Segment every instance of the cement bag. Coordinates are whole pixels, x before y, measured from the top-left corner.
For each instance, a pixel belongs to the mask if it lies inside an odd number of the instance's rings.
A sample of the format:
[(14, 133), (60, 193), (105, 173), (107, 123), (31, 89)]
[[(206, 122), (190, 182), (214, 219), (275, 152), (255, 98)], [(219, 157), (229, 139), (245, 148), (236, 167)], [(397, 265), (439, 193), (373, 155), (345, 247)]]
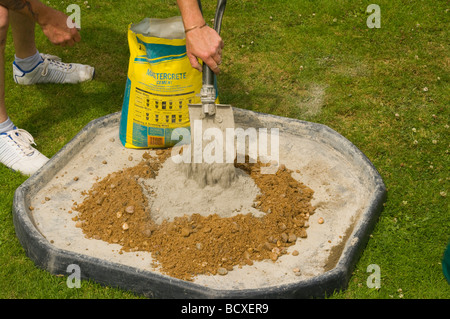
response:
[(122, 144), (128, 148), (161, 148), (174, 146), (180, 140), (172, 140), (171, 136), (175, 128), (190, 128), (188, 104), (193, 103), (201, 103), (199, 96), (202, 84), (202, 73), (192, 67), (186, 54), (185, 37), (184, 29), (181, 17), (173, 17), (166, 19), (157, 19), (147, 18), (136, 24), (130, 24), (128, 31), (128, 39), (130, 54), (128, 73), (126, 86), (122, 109), (119, 134)]

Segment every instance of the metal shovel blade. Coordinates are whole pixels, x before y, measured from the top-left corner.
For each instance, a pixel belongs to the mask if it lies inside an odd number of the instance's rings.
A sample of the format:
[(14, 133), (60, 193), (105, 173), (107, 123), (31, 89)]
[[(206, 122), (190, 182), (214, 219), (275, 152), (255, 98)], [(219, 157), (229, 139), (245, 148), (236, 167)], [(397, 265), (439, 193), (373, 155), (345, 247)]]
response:
[(188, 104), (191, 127), (191, 130), (195, 124), (196, 120), (202, 120), (203, 129), (212, 128), (218, 128), (225, 133), (226, 129), (229, 128), (234, 130), (235, 126), (233, 110), (231, 105), (221, 104), (216, 104), (216, 109), (214, 115), (205, 115), (203, 111), (203, 104)]
[(216, 104), (215, 115), (205, 115), (202, 104), (189, 104), (189, 109), (191, 136), (191, 166), (190, 164), (191, 175), (202, 187), (207, 185), (220, 184), (224, 187), (229, 187), (231, 183), (235, 178), (234, 160), (236, 155), (234, 144), (234, 132), (235, 126), (233, 110), (231, 105)]
[[(234, 147), (234, 132), (235, 126), (233, 110), (231, 105), (221, 104), (215, 104), (215, 115), (208, 115), (203, 112), (203, 104), (189, 104), (189, 110), (191, 134), (191, 144), (193, 152), (193, 156), (197, 154), (198, 156), (200, 150), (203, 152), (206, 145), (210, 143), (212, 138), (218, 138), (221, 134), (222, 140), (218, 141), (221, 146), (224, 153), (223, 162), (229, 162), (234, 161), (234, 154), (231, 154), (231, 149), (226, 155), (227, 147), (232, 145), (231, 144), (227, 145), (227, 139)], [(200, 159), (199, 156), (194, 162), (199, 163)]]

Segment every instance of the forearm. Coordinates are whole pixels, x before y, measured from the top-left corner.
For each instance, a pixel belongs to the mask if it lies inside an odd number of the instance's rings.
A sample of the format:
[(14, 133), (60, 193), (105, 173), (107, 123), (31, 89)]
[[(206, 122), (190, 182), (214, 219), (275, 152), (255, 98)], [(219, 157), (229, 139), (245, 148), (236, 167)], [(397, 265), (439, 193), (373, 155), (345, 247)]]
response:
[(199, 27), (205, 24), (205, 21), (203, 17), (200, 9), (197, 0), (176, 0), (183, 20), (184, 28), (187, 29), (197, 26)]
[(70, 28), (67, 23), (67, 15), (44, 4), (38, 0), (0, 0), (0, 5), (15, 12), (22, 14), (39, 24), (46, 37), (54, 44), (63, 46), (67, 45), (72, 46), (75, 42), (79, 42), (81, 38), (76, 28)]
[(0, 0), (0, 5), (5, 7), (10, 10), (17, 12), (29, 17), (37, 22), (42, 19), (42, 15), (45, 15), (45, 9), (49, 7), (47, 7), (38, 0)]

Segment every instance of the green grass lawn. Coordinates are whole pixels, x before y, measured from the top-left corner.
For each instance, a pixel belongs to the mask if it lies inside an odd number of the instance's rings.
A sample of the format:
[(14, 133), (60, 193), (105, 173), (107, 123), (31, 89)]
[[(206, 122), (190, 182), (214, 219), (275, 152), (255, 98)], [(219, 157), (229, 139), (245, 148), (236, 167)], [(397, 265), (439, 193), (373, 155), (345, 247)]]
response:
[[(386, 205), (345, 291), (337, 292), (328, 298), (445, 299), (450, 298), (450, 286), (443, 277), (441, 260), (450, 238), (449, 190), (450, 40), (450, 2), (439, 0), (364, 1), (322, 0), (232, 0), (227, 3), (221, 34), (225, 43), (222, 72), (218, 79), (220, 101), (241, 108), (324, 124), (346, 137), (365, 153), (379, 171), (388, 189), (388, 199)], [(143, 1), (51, 0), (45, 2), (63, 12), (71, 2), (81, 6), (82, 43), (72, 48), (53, 47), (38, 28), (36, 34), (38, 49), (42, 52), (58, 55), (66, 61), (91, 64), (96, 67), (96, 80), (78, 85), (47, 85), (24, 87), (14, 84), (12, 77), (13, 45), (9, 37), (6, 53), (7, 61), (6, 101), (9, 115), (18, 127), (28, 130), (34, 137), (39, 149), (50, 158), (92, 120), (121, 110), (129, 57), (127, 38), (127, 26), (146, 17), (162, 18), (180, 15), (175, 0)], [(68, 289), (65, 277), (57, 277), (37, 268), (27, 257), (16, 236), (12, 219), (13, 193), (27, 178), (0, 165), (0, 298), (140, 298), (130, 293), (84, 281), (80, 289)], [(373, 2), (381, 7), (381, 28), (368, 29), (366, 8)], [(381, 272), (381, 287), (377, 289), (367, 287), (367, 266), (377, 264)], [(204, 0), (203, 7), (205, 15), (212, 18), (216, 2)]]

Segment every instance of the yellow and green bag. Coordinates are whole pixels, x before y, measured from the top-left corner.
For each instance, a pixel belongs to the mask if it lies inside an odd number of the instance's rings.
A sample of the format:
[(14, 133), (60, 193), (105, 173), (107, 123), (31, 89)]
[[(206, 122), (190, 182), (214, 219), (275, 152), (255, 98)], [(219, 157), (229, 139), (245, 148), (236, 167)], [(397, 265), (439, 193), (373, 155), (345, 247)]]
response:
[(172, 131), (177, 128), (190, 128), (188, 104), (201, 102), (198, 96), (202, 85), (202, 73), (192, 67), (187, 56), (184, 28), (181, 17), (173, 17), (166, 19), (157, 19), (147, 18), (136, 24), (130, 24), (128, 31), (128, 40), (130, 52), (130, 56), (127, 80), (121, 115), (119, 134), (122, 144), (128, 148), (161, 148), (174, 146), (179, 140), (171, 140)]

